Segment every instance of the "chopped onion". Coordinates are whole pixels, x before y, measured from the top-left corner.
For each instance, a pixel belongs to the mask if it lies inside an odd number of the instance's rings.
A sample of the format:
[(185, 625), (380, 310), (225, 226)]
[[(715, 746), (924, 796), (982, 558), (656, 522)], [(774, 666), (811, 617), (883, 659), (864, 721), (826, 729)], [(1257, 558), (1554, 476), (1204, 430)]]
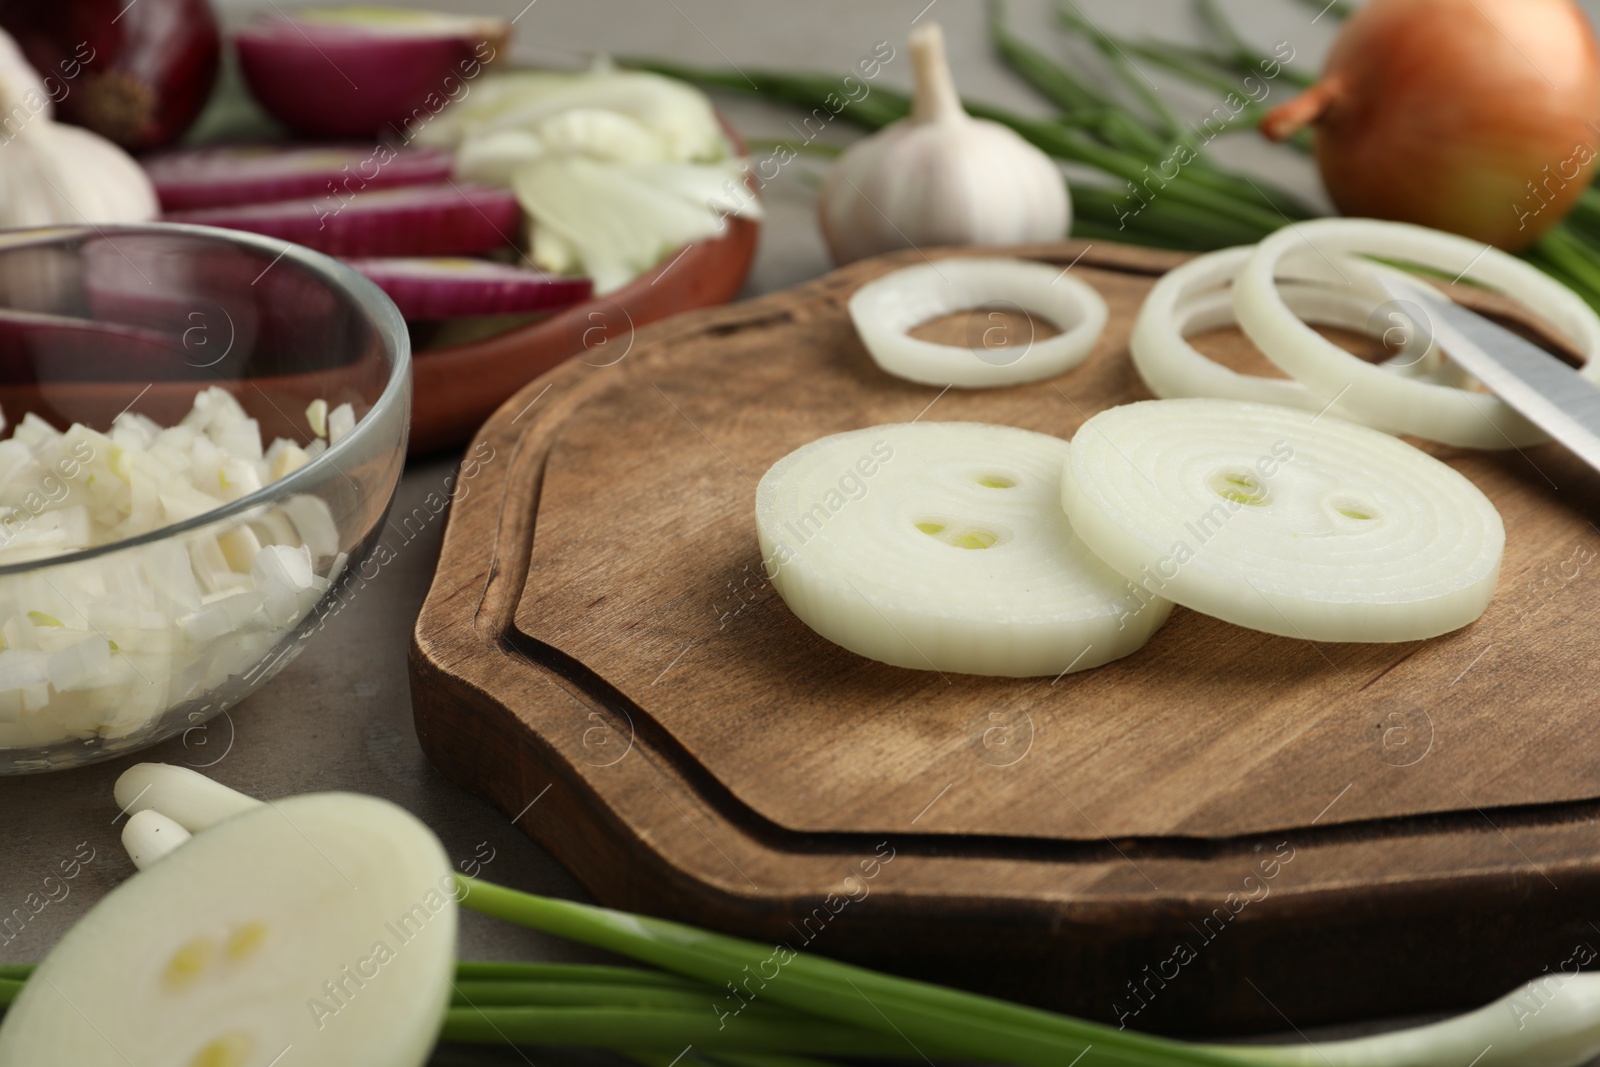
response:
[[(303, 621), (346, 565), (333, 515), (319, 497), (302, 494), (253, 513), (230, 529), (198, 532), (0, 579), (0, 748), (29, 747), (78, 739), (127, 737), (149, 731), (174, 708), (208, 699), (212, 692), (256, 666)], [(197, 394), (191, 412), (177, 425), (163, 428), (144, 416), (123, 412), (104, 435), (77, 424), (63, 433), (30, 412), (0, 444), (0, 565), (34, 562), (131, 538), (213, 511), (308, 461), (309, 451), (282, 440), (263, 451), (258, 425), (228, 392), (213, 387)], [(329, 435), (346, 434), (355, 422), (352, 407), (343, 403), (327, 416)]]
[(1324, 641), (1398, 642), (1433, 637), (1464, 626), (1482, 615), (1495, 588), (1505, 538), (1495, 506), (1465, 476), (1387, 433), (1274, 405), (1207, 399), (1147, 401), (1113, 408), (1093, 416), (1075, 435), (1062, 486), (1062, 502), (1074, 528), (1091, 550), (1148, 596), (1159, 596), (1242, 626), (1290, 637)]
[(756, 523), (766, 572), (791, 610), (821, 636), (863, 656), (905, 668), (1015, 677), (1058, 675), (1103, 664), (1138, 650), (1168, 615), (1169, 602), (1142, 594), (1088, 551), (1062, 513), (1057, 494), (1068, 445), (1055, 437), (1014, 428), (970, 423), (916, 423), (878, 426), (822, 438), (780, 459), (762, 478), (756, 493)]
[[(866, 283), (851, 296), (848, 308), (859, 337), (876, 363), (888, 374), (929, 385), (990, 388), (1036, 381), (1055, 376), (1082, 363), (1103, 333), (1108, 315), (1106, 303), (1091, 286), (1048, 264), (994, 257), (949, 258), (897, 270)], [(907, 331), (934, 318), (964, 310), (990, 312), (964, 348), (911, 338)], [(1020, 312), (1028, 323), (1028, 337), (1011, 338), (1012, 327), (1000, 317), (1007, 312)], [(1035, 315), (1062, 332), (1040, 339)]]
[(352, 406), (348, 403), (344, 403), (331, 410), (328, 416), (328, 440), (330, 445), (336, 443), (354, 429), (355, 419)]
[[(1218, 364), (1187, 343), (1188, 335), (1235, 324), (1232, 295), (1227, 287), (1254, 253), (1253, 245), (1205, 254), (1168, 272), (1157, 282), (1140, 307), (1129, 345), (1134, 364), (1148, 387), (1159, 398), (1209, 397), (1271, 403), (1333, 414), (1354, 421), (1365, 421), (1295, 380), (1245, 375)], [(1365, 332), (1399, 330), (1399, 350), (1383, 367), (1400, 374), (1446, 376), (1459, 373), (1454, 364), (1442, 364), (1432, 336), (1382, 312), (1385, 293), (1340, 285), (1330, 269), (1316, 281), (1279, 280), (1278, 287), (1288, 308), (1304, 322)], [(1362, 275), (1366, 265), (1357, 260), (1341, 257), (1337, 268), (1351, 275)]]
[(1459, 446), (1496, 449), (1542, 443), (1549, 438), (1496, 396), (1398, 375), (1360, 359), (1318, 334), (1289, 310), (1277, 288), (1276, 276), (1345, 255), (1379, 255), (1494, 289), (1519, 301), (1566, 334), (1586, 360), (1581, 374), (1600, 382), (1600, 318), (1574, 292), (1532, 266), (1483, 243), (1413, 225), (1365, 219), (1328, 218), (1289, 225), (1262, 241), (1234, 284), (1235, 309), (1241, 328), (1274, 363), (1326, 399), (1337, 401), (1372, 426)]
[(458, 916), (450, 863), (433, 832), (398, 806), (370, 797), (336, 793), (293, 797), (247, 812), (190, 840), (110, 892), (63, 936), (9, 1007), (0, 1030), (0, 1066), (70, 1063), (78, 1067), (125, 1067), (129, 1064), (264, 1065), (275, 1061), (354, 1067), (421, 1067), (435, 1043), (449, 1001)]

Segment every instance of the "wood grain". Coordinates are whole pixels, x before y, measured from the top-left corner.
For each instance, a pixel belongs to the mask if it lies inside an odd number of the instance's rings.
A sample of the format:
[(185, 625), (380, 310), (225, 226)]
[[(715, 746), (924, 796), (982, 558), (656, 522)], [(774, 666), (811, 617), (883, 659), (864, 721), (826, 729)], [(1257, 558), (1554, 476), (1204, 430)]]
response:
[[(515, 817), (602, 901), (770, 939), (796, 938), (830, 916), (814, 950), (1150, 1029), (1202, 1032), (1414, 1011), (1482, 1001), (1566, 959), (1582, 940), (1600, 945), (1584, 900), (1600, 874), (1591, 663), (1597, 650), (1600, 480), (1555, 446), (1497, 454), (1433, 449), (1480, 485), (1503, 512), (1509, 537), (1500, 589), (1483, 620), (1445, 639), (1401, 645), (1316, 645), (1251, 632), (1180, 609), (1140, 654), (1054, 683), (937, 675), (876, 665), (828, 644), (796, 621), (762, 579), (752, 519), (754, 481), (781, 455), (825, 433), (912, 418), (1001, 422), (1068, 437), (1096, 410), (1148, 396), (1125, 354), (1131, 318), (1155, 277), (1183, 257), (1101, 244), (1028, 248), (1027, 255), (1071, 268), (1107, 296), (1113, 324), (1085, 366), (1049, 382), (1004, 390), (939, 392), (882, 375), (858, 345), (843, 303), (865, 279), (921, 259), (917, 252), (858, 264), (799, 289), (639, 330), (625, 360), (601, 368), (572, 362), (532, 383), (485, 424), (469, 454), (488, 458), (450, 521), (438, 574), (415, 631), (411, 665), (418, 732), (435, 764)], [(1231, 329), (1198, 340), (1226, 363), (1257, 368), (1261, 358)], [(859, 884), (870, 892), (833, 914), (822, 902)], [(896, 857), (865, 880), (862, 865), (885, 848)]]

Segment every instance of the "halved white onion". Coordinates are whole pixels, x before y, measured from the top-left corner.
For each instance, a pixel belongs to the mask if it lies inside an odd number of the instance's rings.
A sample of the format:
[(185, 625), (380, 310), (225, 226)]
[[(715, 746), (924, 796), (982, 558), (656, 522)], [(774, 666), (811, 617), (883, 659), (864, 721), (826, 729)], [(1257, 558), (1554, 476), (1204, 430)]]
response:
[[(875, 362), (888, 373), (921, 384), (975, 388), (989, 388), (1039, 381), (1075, 367), (1086, 358), (1102, 334), (1109, 314), (1104, 300), (1090, 285), (1049, 264), (995, 257), (946, 259), (896, 270), (863, 285), (849, 299), (848, 310), (860, 338)], [(941, 316), (965, 310), (990, 312), (986, 319), (974, 325), (967, 347), (939, 344), (910, 337), (909, 330)], [(1001, 313), (1021, 313), (1031, 335), (1014, 339)], [(1048, 338), (1038, 337), (1041, 319), (1063, 332)]]
[(349, 794), (295, 796), (239, 815), (198, 835), (109, 893), (69, 930), (34, 973), (0, 1024), (0, 1067), (254, 1064), (289, 1063), (346, 1067), (417, 1067), (428, 1058), (446, 1009), (454, 960), (458, 904), (450, 864), (436, 836), (414, 817), (390, 802)]
[[(1236, 323), (1231, 290), (1227, 288), (1253, 254), (1254, 245), (1204, 254), (1168, 272), (1156, 284), (1141, 305), (1129, 343), (1132, 360), (1146, 384), (1158, 398), (1208, 397), (1270, 403), (1333, 414), (1354, 421), (1365, 421), (1297, 381), (1239, 373), (1215, 362), (1186, 341), (1193, 334)], [(1392, 373), (1459, 380), (1459, 368), (1441, 361), (1432, 337), (1404, 322), (1383, 316), (1378, 309), (1392, 301), (1383, 291), (1340, 286), (1322, 274), (1317, 280), (1279, 280), (1278, 288), (1288, 308), (1304, 322), (1369, 333), (1401, 327), (1399, 351), (1380, 367)], [(1344, 257), (1339, 267), (1347, 273), (1362, 273), (1368, 265)]]
[(1280, 406), (1211, 399), (1147, 401), (1113, 408), (1093, 416), (1075, 435), (1062, 486), (1063, 503), (1075, 530), (1093, 551), (1142, 590), (1251, 629), (1319, 641), (1397, 642), (1431, 637), (1459, 628), (1481, 616), (1495, 588), (1504, 541), (1502, 521), (1494, 506), (1471, 482), (1450, 467), (1386, 433)]
[(1234, 284), (1235, 311), (1241, 328), (1272, 362), (1327, 400), (1334, 399), (1368, 424), (1394, 433), (1406, 433), (1458, 446), (1495, 449), (1542, 443), (1549, 438), (1496, 396), (1421, 380), (1399, 377), (1348, 352), (1316, 333), (1286, 305), (1275, 278), (1318, 262), (1330, 264), (1350, 255), (1373, 255), (1398, 260), (1497, 290), (1519, 301), (1566, 335), (1586, 360), (1582, 375), (1600, 382), (1600, 319), (1575, 293), (1532, 266), (1483, 243), (1413, 225), (1366, 219), (1328, 218), (1288, 225), (1259, 244)]
[(1014, 428), (970, 423), (912, 423), (880, 426), (824, 437), (784, 457), (763, 476), (756, 494), (756, 523), (767, 574), (791, 610), (821, 636), (863, 656), (905, 668), (1017, 677), (1060, 674), (1106, 663), (1137, 650), (1166, 617), (1171, 604), (1137, 590), (1097, 559), (1075, 535), (1060, 507), (1059, 485), (1068, 445), (1058, 438)]

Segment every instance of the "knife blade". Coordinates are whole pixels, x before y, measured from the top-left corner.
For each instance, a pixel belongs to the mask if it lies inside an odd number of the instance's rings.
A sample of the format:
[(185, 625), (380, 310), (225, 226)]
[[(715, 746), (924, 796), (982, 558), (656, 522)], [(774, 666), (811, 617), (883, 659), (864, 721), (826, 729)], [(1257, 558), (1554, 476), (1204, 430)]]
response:
[(1392, 284), (1388, 289), (1398, 297), (1418, 302), (1433, 321), (1434, 335), (1449, 358), (1455, 361), (1498, 397), (1595, 468), (1600, 470), (1600, 388), (1553, 355), (1479, 314), (1422, 285), (1406, 284), (1403, 297)]

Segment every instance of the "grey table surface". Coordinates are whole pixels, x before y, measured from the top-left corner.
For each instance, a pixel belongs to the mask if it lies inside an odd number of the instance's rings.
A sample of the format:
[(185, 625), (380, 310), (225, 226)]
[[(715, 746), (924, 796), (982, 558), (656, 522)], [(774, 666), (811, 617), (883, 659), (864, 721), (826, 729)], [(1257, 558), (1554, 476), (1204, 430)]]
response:
[[(60, 773), (0, 780), (0, 808), (9, 816), (0, 843), (0, 917), (13, 911), (84, 841), (96, 854), (64, 898), (31, 917), (14, 937), (0, 940), (0, 962), (37, 960), (90, 905), (133, 871), (119, 843), (112, 782), (132, 762), (151, 760), (193, 765), (229, 785), (268, 799), (317, 790), (353, 790), (388, 798), (410, 809), (438, 832), (453, 858), (487, 857), (484, 876), (529, 891), (581, 898), (584, 892), (565, 871), (491, 807), (446, 781), (424, 758), (413, 731), (406, 660), (409, 635), (436, 563), (448, 509), (412, 540), (390, 537), (396, 558), (337, 615), (300, 658), (234, 711), (185, 737), (117, 761)], [(881, 76), (888, 84), (907, 86), (911, 77), (901, 45), (914, 19), (937, 19), (946, 30), (953, 68), (965, 95), (1042, 114), (1046, 111), (990, 54), (978, 0), (554, 0), (434, 0), (430, 6), (518, 16), (515, 57), (524, 62), (574, 66), (596, 51), (669, 57), (707, 65), (805, 68), (843, 73), (882, 40), (901, 50)], [(830, 267), (813, 222), (815, 181), (821, 170), (801, 162), (768, 188), (768, 216), (745, 297), (782, 288), (822, 274)], [(1265, 46), (1289, 41), (1299, 66), (1315, 70), (1337, 30), (1337, 21), (1299, 0), (1228, 0), (1227, 6), (1246, 35)], [(1077, 0), (1089, 18), (1116, 32), (1198, 42), (1204, 32), (1184, 0)], [(459, 950), (465, 959), (591, 959), (582, 949), (467, 914)], [(1244, 135), (1217, 142), (1218, 158), (1264, 174), (1316, 201), (1322, 198), (1310, 163)], [(399, 489), (394, 511), (404, 514), (446, 483), (456, 456), (410, 463)], [(718, 102), (747, 137), (783, 137), (794, 114), (731, 96)], [(1080, 57), (1052, 28), (1050, 0), (1010, 0), (1013, 21), (1043, 46)], [(1150, 73), (1176, 107), (1199, 117), (1215, 103)], [(227, 23), (285, 4), (223, 1), (219, 5)], [(859, 134), (841, 126), (827, 135), (844, 141)]]

